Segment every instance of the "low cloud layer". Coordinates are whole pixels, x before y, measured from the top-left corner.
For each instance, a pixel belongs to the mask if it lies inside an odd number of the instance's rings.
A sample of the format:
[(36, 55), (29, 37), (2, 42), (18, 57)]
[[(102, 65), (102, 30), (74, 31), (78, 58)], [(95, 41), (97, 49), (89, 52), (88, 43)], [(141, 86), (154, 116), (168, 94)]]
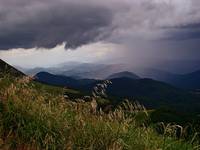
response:
[(120, 50), (124, 48), (120, 45), (116, 45), (116, 44), (97, 42), (99, 43), (93, 43), (78, 47), (76, 50), (68, 49), (66, 50), (63, 44), (49, 50), (41, 49), (37, 49), (33, 48), (28, 50), (20, 48), (21, 49), (15, 49), (7, 51), (0, 51), (0, 54), (1, 58), (12, 65), (26, 68), (43, 67), (50, 67), (64, 63), (68, 63), (72, 64), (72, 62), (77, 63), (77, 62), (82, 63), (91, 63), (96, 62), (100, 63), (104, 62), (104, 63), (111, 59), (110, 56), (114, 56), (113, 60), (114, 59), (119, 58), (124, 55), (122, 54), (125, 52)]

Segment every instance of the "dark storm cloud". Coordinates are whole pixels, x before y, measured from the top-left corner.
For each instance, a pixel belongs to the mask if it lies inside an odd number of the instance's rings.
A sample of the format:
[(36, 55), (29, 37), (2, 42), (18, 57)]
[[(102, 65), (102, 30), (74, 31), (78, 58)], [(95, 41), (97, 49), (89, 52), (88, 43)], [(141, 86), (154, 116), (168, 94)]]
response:
[(25, 48), (27, 49), (36, 47), (52, 48), (59, 44), (66, 42), (66, 48), (75, 48), (84, 44), (101, 40), (109, 42), (125, 44), (131, 44), (140, 41), (144, 41), (142, 45), (145, 45), (146, 40), (172, 40), (199, 39), (200, 10), (200, 1), (194, 0), (122, 0), (70, 0), (8, 0), (0, 0), (0, 49), (4, 50), (16, 48)]
[[(55, 3), (52, 1), (45, 1), (42, 3), (38, 1), (34, 1), (34, 2), (22, 0), (12, 2), (10, 0), (1, 2), (0, 11), (0, 49), (3, 50), (17, 48), (26, 48), (26, 49), (35, 47), (52, 48), (66, 41), (66, 47), (74, 48), (93, 41), (100, 39), (109, 33), (105, 28), (110, 25), (112, 13), (107, 9), (103, 7), (99, 6), (91, 5), (86, 5), (83, 3), (56, 1)], [(3, 2), (4, 6), (1, 6)]]

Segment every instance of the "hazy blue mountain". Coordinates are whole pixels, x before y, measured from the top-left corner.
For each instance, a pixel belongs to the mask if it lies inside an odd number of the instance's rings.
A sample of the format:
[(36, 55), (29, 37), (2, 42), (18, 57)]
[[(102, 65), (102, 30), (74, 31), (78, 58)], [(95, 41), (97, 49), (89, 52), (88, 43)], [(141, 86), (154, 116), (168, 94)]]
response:
[(34, 75), (40, 72), (48, 72), (54, 74), (61, 74), (65, 71), (72, 69), (82, 64), (83, 63), (73, 62), (66, 62), (68, 63), (63, 63), (50, 67), (41, 67), (29, 68), (25, 68), (17, 66), (15, 67), (22, 71), (28, 75)]
[[(112, 84), (108, 86), (107, 93), (109, 97), (113, 100), (113, 103), (117, 103), (121, 101), (122, 99), (127, 98), (131, 100), (137, 100), (139, 101), (147, 107), (151, 108), (155, 108), (163, 106), (171, 106), (176, 107), (177, 105), (180, 109), (180, 107), (184, 110), (186, 109), (189, 104), (199, 106), (199, 102), (198, 101), (199, 97), (184, 90), (182, 90), (166, 83), (161, 82), (150, 79), (136, 79), (124, 77), (120, 77), (122, 78), (117, 78), (111, 79), (112, 83)], [(54, 75), (49, 73), (43, 72), (36, 74), (36, 80), (45, 83), (53, 85), (61, 86), (66, 87), (73, 88), (81, 90), (88, 92), (91, 92), (94, 86), (97, 84), (102, 82), (101, 80), (83, 79), (75, 79), (71, 77), (69, 77), (58, 75)]]
[(59, 64), (53, 67), (47, 68), (41, 68), (25, 69), (23, 70), (26, 74), (31, 75), (38, 74), (36, 73), (43, 72), (48, 72), (52, 74), (61, 75), (65, 76), (72, 77), (75, 79), (97, 79), (99, 80), (116, 78), (121, 77), (131, 77), (135, 79), (139, 79), (138, 78), (137, 75), (141, 78), (149, 78), (160, 81), (165, 82), (174, 86), (185, 89), (199, 89), (200, 87), (199, 72), (197, 71), (192, 73), (186, 74), (180, 74), (172, 73), (170, 72), (157, 69), (148, 68), (142, 69), (143, 68), (137, 69), (132, 69), (131, 72), (135, 72), (138, 74), (136, 75), (134, 75), (127, 71), (131, 69), (126, 66), (127, 65), (119, 64), (106, 64), (108, 65), (102, 64), (83, 63), (73, 62), (69, 62), (65, 63)]
[(91, 84), (95, 82), (96, 82), (96, 80), (90, 79), (83, 79), (77, 80), (79, 79), (74, 79), (74, 78), (61, 75), (54, 75), (47, 72), (40, 72), (38, 73), (34, 76), (35, 80), (40, 82), (52, 85), (58, 86), (69, 87), (67, 88), (83, 89), (81, 88), (85, 85)]
[(175, 77), (169, 81), (170, 84), (171, 82), (171, 84), (181, 88), (190, 89), (200, 89), (200, 70), (187, 74), (177, 76), (173, 76)]
[(107, 79), (112, 79), (125, 77), (133, 79), (139, 79), (141, 78), (137, 75), (131, 72), (125, 71), (121, 72), (115, 73), (107, 77)]
[(200, 70), (191, 73), (185, 74), (176, 74), (165, 71), (160, 70), (156, 69), (145, 69), (141, 71), (140, 71), (139, 75), (142, 77), (146, 77), (161, 81), (165, 82), (177, 87), (185, 89), (200, 89)]
[(72, 76), (77, 76), (81, 78), (98, 79), (104, 79), (108, 77), (108, 76), (112, 74), (120, 71), (124, 71), (126, 68), (121, 64), (112, 64), (108, 65), (102, 64), (83, 64), (79, 66), (70, 70), (66, 71), (62, 73), (63, 75)]
[(199, 112), (200, 105), (199, 98), (200, 100), (200, 95), (199, 95), (195, 93), (191, 93), (188, 91), (180, 89), (166, 83), (150, 79), (140, 79), (136, 80), (129, 78), (114, 78), (116, 79), (111, 79), (112, 83), (108, 88), (107, 90), (107, 94), (113, 99), (113, 103), (117, 103), (121, 99), (127, 98), (131, 101), (138, 101), (142, 104), (147, 108), (153, 108), (168, 107), (172, 109), (185, 112), (189, 111), (194, 112)]
[(71, 76), (78, 79), (80, 78), (99, 79), (104, 79), (110, 75), (117, 72), (124, 71), (127, 69), (125, 65), (121, 64), (106, 64), (108, 65), (102, 64), (83, 63), (70, 62), (68, 63), (64, 63), (57, 65), (53, 67), (45, 68), (39, 68), (27, 69), (23, 69), (23, 70), (26, 74), (33, 75), (34, 75), (40, 72), (47, 72), (58, 75)]
[(178, 74), (176, 74), (169, 72), (157, 69), (151, 68), (141, 68), (137, 73), (140, 77), (145, 78), (149, 78), (161, 81), (169, 81), (175, 77), (177, 76), (178, 78)]
[[(119, 77), (110, 79), (112, 84), (108, 86), (107, 93), (110, 99), (112, 100), (113, 104), (121, 101), (122, 99), (127, 98), (130, 100), (137, 100), (143, 104), (148, 108), (157, 108), (163, 106), (172, 107), (176, 109), (186, 110), (191, 109), (198, 110), (200, 106), (199, 98), (200, 98), (198, 94), (194, 94), (189, 92), (185, 90), (180, 89), (166, 83), (158, 81), (151, 79), (135, 79), (128, 77)], [(76, 79), (72, 77), (68, 77), (61, 75), (54, 75), (47, 72), (41, 72), (35, 75), (35, 80), (47, 84), (65, 87), (77, 89), (88, 92), (91, 92), (92, 88), (97, 84), (102, 82), (101, 80), (87, 79)], [(181, 75), (177, 81), (176, 85), (181, 83), (182, 85), (184, 80), (188, 82), (187, 86), (191, 86), (191, 82), (193, 87), (196, 84), (198, 88), (198, 82), (196, 82), (199, 78), (200, 71), (198, 71), (185, 75)], [(16, 69), (10, 65), (1, 60), (0, 61), (0, 75), (10, 74), (16, 76), (23, 76), (24, 74)], [(186, 86), (184, 81), (184, 85), (180, 86)]]

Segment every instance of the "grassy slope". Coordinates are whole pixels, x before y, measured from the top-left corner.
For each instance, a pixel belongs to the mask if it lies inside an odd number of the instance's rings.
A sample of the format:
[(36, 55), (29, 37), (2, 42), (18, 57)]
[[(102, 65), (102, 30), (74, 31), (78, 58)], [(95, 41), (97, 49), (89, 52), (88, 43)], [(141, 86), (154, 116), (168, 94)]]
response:
[[(0, 149), (109, 149), (118, 150), (116, 149), (145, 150), (154, 150), (158, 149), (169, 150), (186, 150), (195, 149), (195, 144), (178, 139), (176, 139), (174, 127), (166, 127), (166, 132), (162, 135), (158, 135), (153, 128), (144, 126), (141, 122), (138, 124), (135, 118), (137, 115), (137, 109), (130, 104), (128, 104), (125, 111), (119, 108), (109, 114), (99, 113), (91, 113), (91, 104), (82, 102), (78, 103), (67, 101), (63, 98), (63, 90), (64, 89), (33, 82), (26, 78), (16, 80), (11, 77), (4, 77), (0, 79), (0, 100)], [(77, 94), (77, 91), (67, 90), (67, 92)]]
[(0, 58), (0, 77), (4, 76), (6, 74), (11, 74), (15, 76), (15, 77), (24, 76), (25, 74), (16, 69), (2, 60)]

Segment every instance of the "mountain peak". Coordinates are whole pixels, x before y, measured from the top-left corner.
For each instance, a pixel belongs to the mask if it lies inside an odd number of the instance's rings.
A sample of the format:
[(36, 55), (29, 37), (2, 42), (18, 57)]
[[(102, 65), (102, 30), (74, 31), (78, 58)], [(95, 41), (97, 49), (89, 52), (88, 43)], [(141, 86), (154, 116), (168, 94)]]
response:
[(127, 71), (125, 71), (121, 72), (115, 73), (107, 77), (107, 79), (121, 78), (124, 77), (134, 79), (139, 79), (141, 78), (137, 75), (131, 72)]

